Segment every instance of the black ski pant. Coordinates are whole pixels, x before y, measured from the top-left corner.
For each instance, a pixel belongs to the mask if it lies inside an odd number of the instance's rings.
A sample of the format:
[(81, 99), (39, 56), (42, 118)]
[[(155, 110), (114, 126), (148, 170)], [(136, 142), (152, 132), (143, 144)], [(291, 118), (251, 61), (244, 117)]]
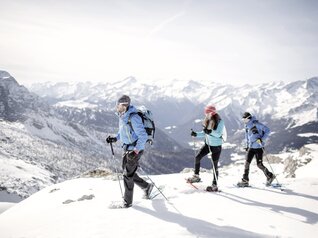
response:
[(122, 166), (123, 170), (124, 186), (125, 190), (124, 195), (124, 199), (127, 204), (132, 204), (133, 200), (133, 196), (134, 184), (136, 183), (140, 188), (145, 189), (147, 188), (148, 184), (147, 182), (140, 177), (138, 175), (136, 172), (138, 168), (139, 164), (139, 160), (144, 152), (142, 151), (139, 152), (136, 158), (132, 159), (128, 157), (128, 151), (125, 152), (127, 153), (124, 153)]
[(246, 159), (245, 164), (243, 179), (249, 181), (249, 170), (250, 164), (254, 156), (256, 157), (256, 160), (258, 168), (262, 170), (267, 178), (272, 178), (273, 174), (263, 165), (263, 149), (261, 148), (249, 148)]
[(217, 185), (218, 171), (218, 163), (222, 149), (222, 147), (220, 146), (210, 146), (205, 143), (201, 148), (195, 158), (195, 174), (199, 175), (200, 169), (200, 162), (203, 157), (207, 155), (211, 150), (213, 164), (216, 174), (212, 173), (214, 174), (213, 183), (215, 185)]

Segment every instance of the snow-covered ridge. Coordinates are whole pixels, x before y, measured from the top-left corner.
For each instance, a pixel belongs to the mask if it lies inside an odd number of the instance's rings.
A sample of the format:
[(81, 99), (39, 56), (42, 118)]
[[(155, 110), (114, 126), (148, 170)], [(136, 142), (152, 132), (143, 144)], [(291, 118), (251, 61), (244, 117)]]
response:
[[(188, 131), (196, 125), (195, 120), (203, 116), (203, 107), (208, 104), (214, 104), (225, 123), (228, 133), (229, 142), (239, 147), (242, 141), (243, 136), (241, 115), (247, 110), (271, 128), (272, 132), (268, 147), (276, 152), (291, 148), (299, 148), (308, 143), (318, 142), (318, 137), (313, 135), (318, 132), (318, 78), (316, 77), (306, 80), (302, 80), (290, 83), (276, 82), (257, 85), (247, 85), (239, 86), (225, 85), (220, 83), (208, 82), (174, 80), (165, 83), (155, 82), (150, 84), (139, 82), (135, 77), (129, 77), (121, 81), (110, 83), (85, 83), (86, 89), (79, 84), (76, 93), (69, 89), (70, 94), (60, 95), (59, 93), (67, 90), (62, 89), (55, 93), (54, 88), (46, 85), (37, 85), (35, 92), (41, 96), (46, 96), (49, 101), (57, 107), (66, 108), (71, 111), (77, 108), (91, 108), (95, 110), (103, 109), (112, 112), (119, 95), (126, 94), (131, 96), (133, 105), (145, 105), (152, 110), (157, 126), (162, 129), (170, 136), (184, 146), (189, 146), (190, 139)], [(52, 85), (69, 85), (74, 87), (74, 84), (58, 83)], [(305, 137), (300, 135), (304, 133), (311, 133), (311, 136)], [(224, 155), (229, 158), (229, 153)], [(85, 120), (85, 114), (81, 120)]]
[(187, 81), (175, 80), (164, 85), (139, 83), (135, 78), (131, 77), (119, 82), (94, 84), (90, 82), (74, 84), (63, 83), (49, 84), (36, 84), (31, 86), (30, 90), (43, 97), (53, 98), (60, 102), (74, 100), (80, 108), (80, 100), (87, 106), (98, 105), (103, 101), (115, 102), (118, 96), (122, 94), (129, 94), (137, 103), (142, 102), (149, 103), (174, 99), (178, 101), (189, 101), (195, 105), (206, 104), (213, 103), (219, 111), (235, 106), (238, 111), (248, 110), (259, 115), (270, 115), (275, 119), (283, 118), (294, 121), (291, 126), (300, 126), (312, 121), (317, 121), (318, 116), (318, 77), (290, 83), (277, 82), (252, 86), (248, 85), (237, 87), (215, 83), (201, 83), (193, 81)]
[[(212, 175), (210, 171), (202, 171), (201, 176), (203, 182), (197, 185), (199, 189), (195, 189), (185, 182), (184, 178), (191, 176), (192, 172), (164, 175), (150, 176), (167, 198), (169, 202), (159, 195), (152, 200), (142, 200), (143, 191), (135, 186), (134, 202), (131, 208), (121, 210), (108, 208), (112, 201), (121, 201), (120, 189), (117, 181), (110, 180), (106, 177), (94, 178), (78, 178), (50, 186), (31, 196), (0, 215), (1, 238), (18, 237), (32, 238), (37, 237), (66, 237), (88, 238), (93, 237), (124, 237), (128, 234), (133, 237), (183, 237), (230, 237), (302, 237), (315, 238), (318, 231), (318, 205), (317, 198), (318, 190), (317, 163), (310, 162), (302, 167), (304, 172), (302, 176), (294, 178), (283, 178), (281, 164), (273, 164), (274, 169), (278, 174), (278, 179), (284, 186), (284, 191), (264, 186), (265, 175), (253, 165), (250, 176), (251, 188), (237, 188), (232, 185), (239, 180), (244, 168), (244, 164), (238, 163), (220, 170), (219, 187), (223, 192), (217, 193), (209, 193), (204, 191), (205, 187), (211, 183)], [(318, 151), (315, 145), (311, 145), (311, 150)]]

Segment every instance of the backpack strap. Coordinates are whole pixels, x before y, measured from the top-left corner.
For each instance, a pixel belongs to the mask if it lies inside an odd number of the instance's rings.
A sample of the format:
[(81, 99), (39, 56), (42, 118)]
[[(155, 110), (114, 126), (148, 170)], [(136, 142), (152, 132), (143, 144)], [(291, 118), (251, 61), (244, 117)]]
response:
[[(131, 112), (133, 113), (129, 113), (131, 114), (129, 115), (127, 124), (129, 125), (132, 131), (134, 131), (131, 121), (131, 116), (134, 114), (139, 114), (136, 112)], [(141, 118), (143, 122), (143, 118), (141, 116)]]

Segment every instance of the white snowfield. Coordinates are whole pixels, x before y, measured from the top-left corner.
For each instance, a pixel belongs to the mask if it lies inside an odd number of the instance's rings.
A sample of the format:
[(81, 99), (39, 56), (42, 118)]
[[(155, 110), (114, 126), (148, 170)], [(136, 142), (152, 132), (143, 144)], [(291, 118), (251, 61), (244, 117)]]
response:
[[(160, 194), (152, 200), (142, 200), (142, 190), (136, 186), (133, 207), (126, 209), (109, 209), (110, 202), (122, 200), (118, 181), (108, 180), (104, 178), (80, 178), (47, 187), (9, 209), (0, 215), (0, 238), (77, 238), (132, 237), (143, 238), (172, 237), (176, 238), (197, 237), (307, 237), (317, 237), (318, 231), (318, 189), (317, 162), (313, 161), (300, 169), (296, 179), (287, 179), (282, 176), (282, 165), (273, 166), (279, 181), (284, 184), (284, 191), (272, 188), (266, 188), (264, 184), (265, 178), (264, 174), (258, 170), (254, 160), (251, 165), (250, 183), (253, 187), (243, 188), (238, 188), (234, 186), (240, 178), (243, 170), (243, 165), (220, 169), (219, 187), (223, 191), (219, 193), (204, 192), (204, 188), (211, 183), (212, 174), (208, 172), (201, 172), (203, 182), (196, 184), (200, 190), (195, 189), (185, 182), (185, 178), (191, 176), (191, 173), (150, 176), (157, 186), (163, 187), (163, 193), (169, 199), (168, 203)], [(154, 188), (153, 193), (158, 192)]]

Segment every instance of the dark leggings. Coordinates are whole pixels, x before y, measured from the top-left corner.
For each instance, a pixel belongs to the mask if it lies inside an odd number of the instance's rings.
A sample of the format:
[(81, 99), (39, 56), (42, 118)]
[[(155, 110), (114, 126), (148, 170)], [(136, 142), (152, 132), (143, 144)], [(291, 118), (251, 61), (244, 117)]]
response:
[(249, 170), (250, 164), (254, 156), (256, 157), (256, 160), (258, 168), (262, 170), (267, 178), (271, 178), (273, 175), (263, 164), (263, 150), (262, 148), (258, 148), (256, 149), (250, 148), (247, 153), (244, 172), (243, 177), (245, 180), (249, 181)]
[(213, 184), (216, 185), (217, 185), (218, 172), (218, 163), (220, 156), (222, 148), (221, 146), (209, 146), (205, 143), (201, 148), (195, 158), (195, 174), (199, 175), (200, 169), (200, 163), (201, 159), (209, 153), (210, 153), (210, 149), (212, 153), (212, 158), (214, 169), (215, 167), (216, 176), (216, 178), (214, 174)]
[(140, 158), (144, 151), (140, 151), (136, 159), (131, 159), (127, 156), (128, 154), (129, 153), (125, 153), (123, 157), (123, 165), (122, 163), (124, 174), (123, 172), (124, 182), (124, 186), (125, 190), (124, 197), (125, 202), (132, 205), (133, 199), (134, 184), (136, 184), (143, 189), (147, 188), (148, 184), (146, 181), (139, 177), (137, 173), (136, 172), (138, 168), (139, 164), (139, 162), (138, 164)]

